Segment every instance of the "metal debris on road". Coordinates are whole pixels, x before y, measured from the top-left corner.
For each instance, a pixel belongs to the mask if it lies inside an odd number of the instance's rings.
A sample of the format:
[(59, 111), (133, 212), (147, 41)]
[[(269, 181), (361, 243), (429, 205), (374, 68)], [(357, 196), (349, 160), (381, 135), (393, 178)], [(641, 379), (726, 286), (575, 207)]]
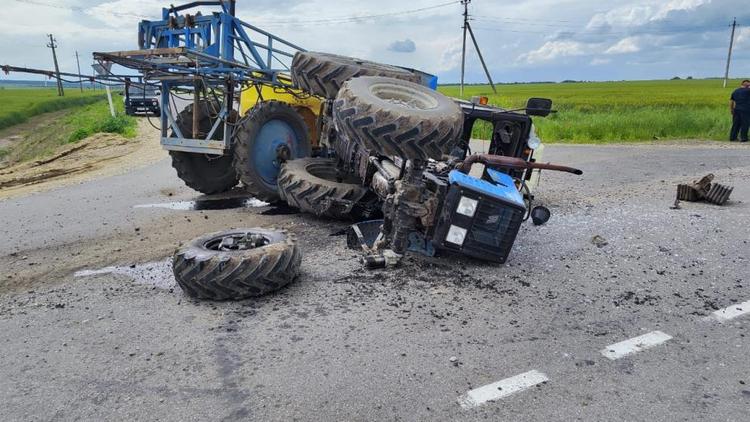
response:
[(701, 200), (718, 205), (722, 205), (726, 203), (734, 188), (716, 183), (712, 183), (715, 176), (711, 173), (698, 180), (688, 184), (678, 184), (677, 189), (677, 194), (675, 202), (671, 209), (680, 209), (679, 202), (683, 200), (693, 202)]

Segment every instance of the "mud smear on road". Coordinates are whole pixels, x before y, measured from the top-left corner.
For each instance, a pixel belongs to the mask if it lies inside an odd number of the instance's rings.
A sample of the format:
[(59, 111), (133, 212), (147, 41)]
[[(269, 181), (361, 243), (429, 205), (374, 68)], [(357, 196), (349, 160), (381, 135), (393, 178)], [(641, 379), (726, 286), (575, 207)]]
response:
[(135, 205), (134, 208), (162, 208), (181, 211), (204, 210), (220, 210), (242, 208), (257, 208), (269, 206), (269, 204), (252, 197), (248, 198), (243, 198), (202, 199), (190, 201), (181, 201), (162, 203), (145, 204)]
[(172, 270), (172, 262), (171, 257), (160, 261), (138, 264), (133, 264), (126, 266), (114, 266), (93, 270), (81, 270), (74, 273), (74, 277), (88, 277), (107, 274), (117, 274), (126, 276), (132, 279), (135, 284), (148, 285), (167, 290), (174, 289), (177, 285)]
[(297, 209), (289, 206), (285, 204), (277, 203), (279, 204), (274, 204), (274, 206), (267, 210), (260, 213), (263, 215), (291, 215), (298, 214), (301, 212)]

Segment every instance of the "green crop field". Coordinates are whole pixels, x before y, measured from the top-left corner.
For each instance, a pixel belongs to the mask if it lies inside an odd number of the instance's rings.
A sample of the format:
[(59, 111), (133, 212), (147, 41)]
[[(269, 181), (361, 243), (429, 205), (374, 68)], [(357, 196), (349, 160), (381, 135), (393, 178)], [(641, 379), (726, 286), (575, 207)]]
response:
[[(513, 84), (497, 85), (498, 94), (493, 94), (489, 85), (465, 86), (464, 99), (477, 95), (488, 95), (490, 103), (511, 109), (523, 107), (528, 97), (545, 97), (553, 100), (553, 106), (558, 112), (545, 118), (538, 117), (534, 118), (535, 125), (541, 138), (546, 141), (557, 141), (587, 143), (673, 139), (700, 139), (727, 140), (731, 122), (728, 103), (731, 91), (739, 85), (739, 80), (731, 81), (728, 88), (722, 88), (722, 80), (672, 80), (666, 81), (648, 81), (565, 83)], [(456, 84), (438, 87), (442, 93), (459, 98), (459, 88)], [(474, 129), (474, 137), (489, 139), (490, 126), (480, 125)]]
[[(134, 137), (136, 133), (136, 118), (124, 115), (124, 107), (120, 96), (115, 95), (113, 99), (117, 113), (116, 117), (111, 117), (105, 94), (101, 91), (67, 92), (65, 97), (58, 97), (55, 90), (32, 88), (14, 88), (12, 89), (0, 89), (0, 137), (7, 132), (18, 131), (13, 126), (37, 116), (39, 121), (31, 120), (33, 129), (26, 129), (22, 132), (23, 140), (0, 148), (0, 167), (44, 157), (53, 153), (61, 145), (76, 142), (97, 132), (118, 133), (126, 137)], [(44, 112), (63, 110), (60, 114), (45, 117)], [(9, 128), (2, 130), (4, 121)]]
[(66, 89), (65, 97), (58, 97), (56, 89), (36, 88), (0, 88), (0, 129), (12, 126), (21, 123), (38, 114), (91, 104), (105, 98), (104, 90), (86, 90), (82, 93), (76, 89)]

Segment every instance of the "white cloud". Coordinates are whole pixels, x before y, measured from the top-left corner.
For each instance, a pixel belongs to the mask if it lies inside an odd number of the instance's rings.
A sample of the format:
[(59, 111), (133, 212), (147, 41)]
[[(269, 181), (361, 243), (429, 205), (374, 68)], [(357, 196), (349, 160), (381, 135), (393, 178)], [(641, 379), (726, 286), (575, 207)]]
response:
[(113, 28), (125, 28), (134, 30), (139, 22), (144, 19), (150, 19), (155, 20), (161, 18), (161, 7), (167, 7), (168, 3), (163, 3), (147, 0), (117, 0), (113, 1), (105, 2), (85, 10), (85, 14), (102, 22), (107, 26)]
[(589, 30), (593, 29), (611, 27), (631, 27), (643, 25), (651, 22), (663, 20), (672, 12), (681, 11), (691, 11), (705, 4), (711, 3), (711, 0), (673, 0), (661, 5), (655, 5), (651, 2), (625, 6), (615, 8), (605, 13), (597, 13), (590, 19), (586, 27)]
[(652, 20), (658, 20), (666, 18), (669, 13), (675, 11), (691, 11), (705, 4), (709, 4), (713, 0), (672, 0), (666, 4), (661, 6), (657, 11), (652, 18)]
[(462, 53), (462, 46), (460, 38), (456, 38), (448, 42), (442, 50), (436, 50), (442, 52), (437, 70), (443, 71), (447, 71), (455, 69), (459, 67), (461, 63)]
[(604, 53), (607, 54), (619, 54), (632, 53), (640, 51), (641, 49), (635, 37), (628, 37), (619, 41), (607, 49)]
[(738, 33), (736, 37), (736, 43), (738, 46), (747, 44), (750, 45), (750, 27), (746, 27), (738, 30)]
[[(673, 76), (675, 62), (695, 76), (714, 76), (719, 72), (711, 55), (718, 51), (725, 56), (731, 18), (736, 15), (740, 24), (750, 22), (747, 0), (623, 0), (574, 0), (559, 8), (560, 0), (525, 0), (513, 3), (485, 1), (472, 2), (470, 12), (477, 18), (474, 29), (487, 64), (495, 79), (503, 81), (616, 78), (620, 79)], [(444, 83), (459, 80), (461, 56), (460, 3), (410, 14), (390, 14), (434, 5), (436, 0), (384, 0), (367, 5), (358, 0), (243, 0), (238, 2), (238, 17), (310, 50), (325, 51), (421, 69), (438, 75)], [(53, 67), (46, 34), (53, 32), (58, 41), (58, 58), (62, 70), (76, 72), (75, 52), (79, 51), (82, 67), (90, 71), (91, 52), (135, 49), (138, 16), (159, 20), (162, 7), (188, 0), (34, 0), (33, 4), (14, 0), (2, 0), (4, 25), (0, 26), (0, 34), (6, 42), (0, 43), (0, 63), (47, 69)], [(737, 69), (750, 67), (750, 58), (744, 52), (750, 45), (750, 27), (738, 27), (734, 65)], [(470, 40), (467, 46), (466, 79), (472, 82), (485, 81), (485, 76)], [(393, 40), (413, 40), (417, 50), (408, 54), (391, 51), (389, 47)], [(383, 18), (346, 19), (369, 14), (386, 14)], [(22, 73), (0, 78), (27, 78)], [(636, 67), (626, 65), (626, 60), (643, 64)]]
[(652, 7), (648, 6), (636, 6), (634, 7), (627, 7), (617, 8), (607, 12), (595, 14), (589, 21), (586, 28), (590, 30), (608, 26), (619, 27), (625, 27), (641, 25), (647, 23), (649, 19), (654, 13)]
[(524, 61), (530, 64), (551, 61), (558, 58), (573, 56), (578, 56), (586, 54), (587, 45), (574, 41), (563, 40), (561, 41), (547, 41), (539, 49), (522, 54), (518, 57), (518, 61)]

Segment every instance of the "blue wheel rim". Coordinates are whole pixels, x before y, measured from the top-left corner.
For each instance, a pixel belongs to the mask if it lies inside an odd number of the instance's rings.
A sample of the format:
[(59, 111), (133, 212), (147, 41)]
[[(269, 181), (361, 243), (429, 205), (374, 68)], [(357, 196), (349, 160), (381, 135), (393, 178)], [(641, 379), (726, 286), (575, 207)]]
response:
[(252, 154), (252, 165), (258, 175), (264, 184), (274, 192), (277, 188), (277, 179), (281, 163), (279, 161), (277, 157), (277, 150), (281, 145), (286, 145), (290, 153), (290, 159), (299, 158), (305, 156), (305, 151), (298, 138), (297, 133), (287, 122), (279, 119), (272, 119), (263, 124), (259, 131), (254, 142)]

